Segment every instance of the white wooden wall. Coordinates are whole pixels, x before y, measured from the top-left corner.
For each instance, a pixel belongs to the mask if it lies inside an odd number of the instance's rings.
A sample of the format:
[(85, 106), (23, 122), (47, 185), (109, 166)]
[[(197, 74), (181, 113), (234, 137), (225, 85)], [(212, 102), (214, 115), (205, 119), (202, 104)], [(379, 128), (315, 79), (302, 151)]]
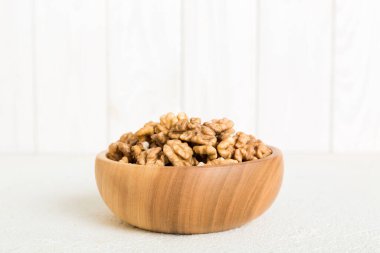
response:
[(316, 153), (369, 153), (380, 152), (380, 14), (380, 2), (376, 0), (323, 0), (317, 1), (295, 0), (160, 0), (0, 0), (0, 153), (92, 153), (104, 149), (109, 142), (127, 130), (135, 130), (145, 122), (169, 111), (185, 111), (189, 114), (207, 119), (226, 116), (235, 120), (236, 128), (255, 134), (264, 140), (289, 152)]

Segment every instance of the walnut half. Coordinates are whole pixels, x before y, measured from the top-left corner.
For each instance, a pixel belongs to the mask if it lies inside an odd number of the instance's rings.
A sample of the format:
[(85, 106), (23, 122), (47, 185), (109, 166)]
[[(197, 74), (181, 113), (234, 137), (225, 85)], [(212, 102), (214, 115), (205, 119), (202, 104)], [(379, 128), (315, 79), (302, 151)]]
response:
[(189, 147), (187, 143), (184, 143), (179, 140), (170, 140), (165, 144), (163, 149), (164, 153), (170, 162), (175, 166), (189, 166), (193, 165), (194, 162), (192, 157), (193, 153), (193, 150)]

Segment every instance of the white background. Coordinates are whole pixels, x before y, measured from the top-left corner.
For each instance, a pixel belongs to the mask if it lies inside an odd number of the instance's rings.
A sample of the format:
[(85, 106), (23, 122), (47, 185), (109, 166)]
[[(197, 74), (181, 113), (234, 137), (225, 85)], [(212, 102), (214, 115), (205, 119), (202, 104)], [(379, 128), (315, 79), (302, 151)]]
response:
[[(0, 0), (0, 172), (0, 252), (203, 252), (380, 252), (380, 75), (380, 0)], [(166, 235), (146, 232), (127, 225), (115, 217), (102, 201), (97, 191), (94, 176), (94, 155), (126, 131), (135, 131), (147, 121), (155, 120), (168, 111), (185, 111), (191, 116), (200, 116), (205, 120), (226, 116), (236, 121), (235, 129), (246, 131), (285, 151), (285, 175), (280, 193), (274, 204), (264, 215), (240, 228), (221, 233), (189, 236)]]
[(321, 0), (317, 1), (295, 0), (140, 0), (0, 0), (0, 154), (94, 153), (106, 148), (109, 142), (129, 130), (135, 130), (145, 122), (169, 111), (185, 111), (192, 116), (200, 116), (205, 119), (226, 116), (234, 120), (238, 129), (249, 132), (287, 152), (302, 153), (332, 153), (361, 154), (380, 153), (380, 0)]

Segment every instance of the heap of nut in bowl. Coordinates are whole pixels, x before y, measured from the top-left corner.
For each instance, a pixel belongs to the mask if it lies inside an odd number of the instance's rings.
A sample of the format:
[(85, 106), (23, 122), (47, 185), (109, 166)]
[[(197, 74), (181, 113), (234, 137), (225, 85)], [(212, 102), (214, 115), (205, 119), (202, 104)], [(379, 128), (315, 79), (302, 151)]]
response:
[(270, 155), (273, 151), (260, 140), (251, 135), (246, 134), (242, 132), (235, 132), (233, 122), (227, 118), (217, 119), (202, 123), (200, 118), (189, 118), (184, 112), (177, 115), (173, 113), (168, 113), (160, 117), (160, 122), (150, 121), (135, 133), (129, 132), (122, 135), (119, 140), (111, 144), (106, 155), (109, 159), (123, 163), (127, 163), (143, 165), (172, 166), (196, 166), (230, 164), (260, 159)]

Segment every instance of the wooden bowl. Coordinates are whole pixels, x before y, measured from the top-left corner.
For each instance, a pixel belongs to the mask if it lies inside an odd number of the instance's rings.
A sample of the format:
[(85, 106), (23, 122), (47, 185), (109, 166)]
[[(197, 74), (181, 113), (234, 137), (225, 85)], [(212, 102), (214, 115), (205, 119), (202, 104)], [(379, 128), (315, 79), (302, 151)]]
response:
[(104, 151), (96, 156), (95, 172), (98, 189), (104, 201), (117, 217), (128, 223), (142, 229), (158, 232), (180, 234), (190, 234), (207, 233), (227, 230), (238, 227), (259, 216), (271, 205), (280, 189), (283, 175), (283, 158), (280, 150), (272, 146), (273, 154), (263, 159), (230, 165), (177, 167), (173, 166), (164, 167), (129, 164), (116, 162), (106, 158)]

